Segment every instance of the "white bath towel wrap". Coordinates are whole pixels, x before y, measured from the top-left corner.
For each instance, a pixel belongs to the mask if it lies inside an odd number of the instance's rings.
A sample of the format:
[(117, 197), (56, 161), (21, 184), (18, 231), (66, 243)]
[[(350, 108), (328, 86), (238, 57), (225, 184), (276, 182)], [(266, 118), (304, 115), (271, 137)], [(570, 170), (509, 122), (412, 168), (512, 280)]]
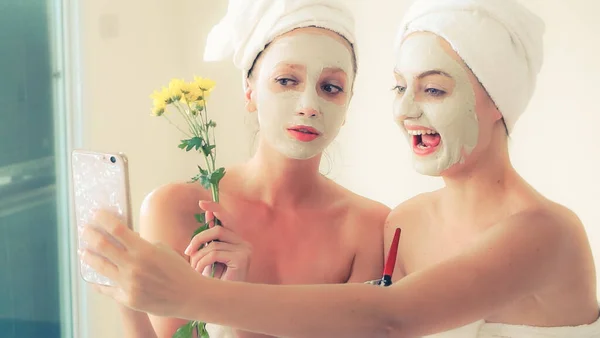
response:
[(405, 15), (396, 38), (395, 48), (399, 48), (404, 38), (412, 32), (425, 31), (433, 33), (447, 40), (454, 49), (471, 69), (501, 112), (510, 133), (521, 115), (525, 110), (534, 92), (537, 78), (543, 63), (543, 37), (545, 30), (545, 24), (540, 18), (514, 0), (416, 0)]

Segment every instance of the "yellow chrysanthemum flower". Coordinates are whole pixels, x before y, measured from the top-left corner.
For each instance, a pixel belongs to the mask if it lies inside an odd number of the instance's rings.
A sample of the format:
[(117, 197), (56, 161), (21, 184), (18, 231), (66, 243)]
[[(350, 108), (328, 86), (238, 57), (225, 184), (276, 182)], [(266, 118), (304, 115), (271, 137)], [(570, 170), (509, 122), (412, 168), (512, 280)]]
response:
[(187, 87), (187, 85), (185, 81), (181, 79), (172, 79), (169, 84), (169, 89), (170, 97), (175, 101), (179, 100), (184, 94), (184, 92)]
[(163, 87), (161, 91), (154, 91), (150, 96), (150, 97), (153, 101), (153, 108), (152, 110), (154, 115), (159, 116), (163, 114), (166, 108), (167, 103), (170, 99), (170, 95), (169, 90), (168, 88)]
[(166, 107), (166, 102), (164, 101), (155, 101), (154, 105), (152, 109), (152, 114), (155, 116), (161, 116), (165, 113)]
[(202, 94), (202, 90), (194, 83), (186, 83), (184, 95), (185, 99), (188, 103), (193, 103), (202, 100), (203, 96)]
[(202, 90), (208, 92), (212, 91), (212, 90), (215, 86), (215, 82), (211, 79), (194, 76), (194, 84), (195, 84)]

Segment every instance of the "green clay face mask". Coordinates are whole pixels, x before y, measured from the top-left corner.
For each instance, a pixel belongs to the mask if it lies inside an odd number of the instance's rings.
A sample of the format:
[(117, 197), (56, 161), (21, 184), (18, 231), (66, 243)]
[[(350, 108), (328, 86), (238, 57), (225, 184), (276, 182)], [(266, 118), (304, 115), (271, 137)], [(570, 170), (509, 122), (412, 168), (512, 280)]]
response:
[[(394, 102), (394, 116), (411, 144), (414, 167), (422, 175), (439, 176), (446, 170), (458, 163), (462, 163), (477, 145), (479, 129), (475, 109), (475, 94), (466, 69), (448, 54), (434, 34), (416, 34), (407, 38), (400, 48), (396, 60), (395, 71), (407, 82), (398, 88), (398, 94)], [(433, 76), (426, 74), (437, 74), (446, 78), (445, 82), (454, 81), (453, 89), (448, 93), (434, 80), (427, 80)]]
[[(338, 90), (321, 82), (321, 77), (324, 69), (339, 69), (345, 73), (347, 79), (344, 90), (351, 88), (353, 76), (353, 64), (351, 52), (343, 43), (330, 36), (306, 33), (281, 38), (271, 45), (260, 66), (260, 72), (257, 82), (257, 94), (256, 99), (259, 123), (262, 136), (268, 144), (288, 158), (306, 160), (322, 153), (338, 134), (345, 120), (350, 96), (348, 94), (343, 102), (334, 101), (335, 94), (324, 92), (323, 87)], [(276, 69), (282, 65), (297, 67), (298, 71), (276, 73)], [(274, 85), (277, 90), (273, 90)]]

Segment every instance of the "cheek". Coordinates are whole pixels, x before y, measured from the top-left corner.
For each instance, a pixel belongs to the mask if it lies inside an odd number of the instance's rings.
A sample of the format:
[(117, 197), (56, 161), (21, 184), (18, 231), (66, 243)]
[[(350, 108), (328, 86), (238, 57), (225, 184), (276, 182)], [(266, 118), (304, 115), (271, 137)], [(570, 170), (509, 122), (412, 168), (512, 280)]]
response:
[(320, 89), (321, 88), (317, 88), (319, 95), (322, 99), (337, 105), (342, 106), (346, 106), (349, 102), (349, 98), (348, 94), (344, 92), (340, 92), (334, 95), (330, 94), (325, 91)]
[(392, 109), (394, 119), (399, 122), (403, 119), (402, 118), (403, 115), (401, 111), (401, 99), (397, 97), (396, 97), (393, 102)]

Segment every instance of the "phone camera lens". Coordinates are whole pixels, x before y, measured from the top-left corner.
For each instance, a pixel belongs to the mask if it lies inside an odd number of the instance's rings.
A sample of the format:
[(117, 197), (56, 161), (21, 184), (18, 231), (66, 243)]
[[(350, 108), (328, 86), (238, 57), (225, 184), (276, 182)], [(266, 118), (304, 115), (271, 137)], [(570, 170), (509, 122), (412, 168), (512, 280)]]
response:
[(111, 155), (110, 160), (112, 163), (116, 163), (116, 157), (112, 156)]

